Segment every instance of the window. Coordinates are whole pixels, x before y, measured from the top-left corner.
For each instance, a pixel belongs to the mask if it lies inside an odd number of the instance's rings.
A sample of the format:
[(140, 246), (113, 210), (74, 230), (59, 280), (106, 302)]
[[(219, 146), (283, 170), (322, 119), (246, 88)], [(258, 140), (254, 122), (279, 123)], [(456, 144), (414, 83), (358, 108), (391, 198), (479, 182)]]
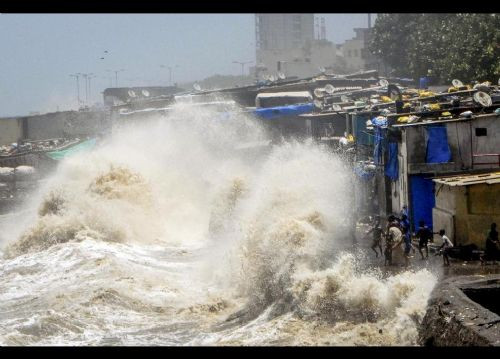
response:
[(354, 51), (354, 57), (358, 57), (358, 51), (356, 48)]
[(487, 136), (487, 128), (475, 128), (475, 135), (479, 137), (482, 136)]
[(350, 50), (348, 50), (348, 55), (346, 56), (351, 57), (352, 55), (352, 51)]

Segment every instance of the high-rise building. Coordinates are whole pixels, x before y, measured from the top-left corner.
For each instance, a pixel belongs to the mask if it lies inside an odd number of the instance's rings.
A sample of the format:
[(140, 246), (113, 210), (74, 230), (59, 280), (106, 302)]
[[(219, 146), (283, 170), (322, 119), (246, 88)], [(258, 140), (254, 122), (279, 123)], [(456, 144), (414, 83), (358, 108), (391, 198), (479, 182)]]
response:
[(314, 40), (314, 14), (256, 14), (255, 18), (256, 40), (256, 46), (258, 50), (287, 50), (300, 48), (308, 41)]
[(258, 79), (268, 75), (275, 75), (280, 72), (288, 76), (308, 77), (316, 75), (321, 71), (327, 70), (336, 73), (354, 72), (360, 70), (370, 70), (374, 69), (382, 71), (381, 62), (370, 53), (369, 46), (371, 39), (371, 16), (368, 14), (368, 28), (354, 28), (356, 36), (342, 44), (336, 45), (326, 39), (326, 26), (325, 19), (321, 17), (316, 17), (312, 14), (255, 14), (256, 54), (256, 66), (250, 68), (250, 72)]
[(315, 18), (313, 14), (255, 14), (256, 47), (256, 66), (250, 69), (256, 78), (269, 74), (276, 75), (279, 71), (288, 76), (308, 77), (318, 73), (320, 67), (327, 67), (336, 62), (340, 53), (335, 46), (326, 40), (326, 28), (324, 18)]

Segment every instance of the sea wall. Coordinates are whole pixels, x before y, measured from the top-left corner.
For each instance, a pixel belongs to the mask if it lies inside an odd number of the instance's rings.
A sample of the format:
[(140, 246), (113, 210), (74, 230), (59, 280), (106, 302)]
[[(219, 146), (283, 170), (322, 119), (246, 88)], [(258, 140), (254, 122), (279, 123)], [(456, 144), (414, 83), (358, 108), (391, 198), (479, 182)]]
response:
[(37, 115), (8, 118), (0, 118), (0, 146), (27, 139), (32, 140), (42, 140), (58, 138), (92, 137), (111, 130), (110, 112), (102, 110), (101, 111), (64, 111)]
[[(500, 346), (500, 314), (493, 312), (499, 307), (492, 307), (491, 303), (500, 303), (500, 275), (489, 275), (485, 276), (475, 275), (473, 276), (462, 276), (445, 279), (436, 286), (429, 301), (427, 312), (419, 329), (420, 344), (427, 346)], [(467, 294), (472, 292), (476, 293), (474, 297), (477, 301), (472, 300)], [(489, 309), (483, 306), (489, 306)]]

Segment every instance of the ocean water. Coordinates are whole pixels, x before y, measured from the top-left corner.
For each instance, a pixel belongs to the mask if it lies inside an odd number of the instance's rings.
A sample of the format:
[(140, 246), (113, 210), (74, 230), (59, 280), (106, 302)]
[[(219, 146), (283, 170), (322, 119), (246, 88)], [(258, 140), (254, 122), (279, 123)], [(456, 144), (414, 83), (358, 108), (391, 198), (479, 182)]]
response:
[(362, 252), (350, 251), (348, 235), (352, 212), (352, 174), (337, 156), (326, 148), (311, 142), (286, 141), (272, 145), (265, 151), (252, 151), (241, 144), (270, 142), (265, 129), (251, 118), (240, 115), (222, 116), (214, 111), (180, 104), (168, 117), (124, 126), (93, 151), (66, 159), (46, 182), (18, 212), (0, 217), (0, 345), (417, 345), (417, 326), (423, 318), (430, 293), (436, 283), (437, 277), (426, 269), (389, 274), (366, 267)]

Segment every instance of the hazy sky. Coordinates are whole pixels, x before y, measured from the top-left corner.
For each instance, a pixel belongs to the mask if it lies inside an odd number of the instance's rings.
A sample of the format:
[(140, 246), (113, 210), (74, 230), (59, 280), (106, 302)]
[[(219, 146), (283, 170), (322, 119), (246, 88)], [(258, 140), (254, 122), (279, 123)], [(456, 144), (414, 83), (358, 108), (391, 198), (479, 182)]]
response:
[[(45, 112), (77, 108), (76, 93), (76, 80), (68, 75), (76, 73), (93, 73), (97, 76), (91, 80), (91, 95), (93, 102), (102, 102), (102, 90), (111, 85), (111, 76), (114, 85), (114, 75), (106, 70), (125, 69), (118, 76), (118, 86), (141, 86), (168, 85), (169, 71), (159, 65), (171, 66), (180, 65), (173, 72), (173, 81), (179, 83), (198, 80), (216, 74), (241, 74), (241, 67), (231, 61), (255, 61), (254, 14), (53, 14), (0, 14), (0, 116), (26, 115), (31, 111)], [(325, 17), (327, 39), (337, 44), (354, 37), (353, 27), (367, 27), (367, 14), (316, 14)], [(84, 97), (84, 80), (80, 79), (80, 97)]]

